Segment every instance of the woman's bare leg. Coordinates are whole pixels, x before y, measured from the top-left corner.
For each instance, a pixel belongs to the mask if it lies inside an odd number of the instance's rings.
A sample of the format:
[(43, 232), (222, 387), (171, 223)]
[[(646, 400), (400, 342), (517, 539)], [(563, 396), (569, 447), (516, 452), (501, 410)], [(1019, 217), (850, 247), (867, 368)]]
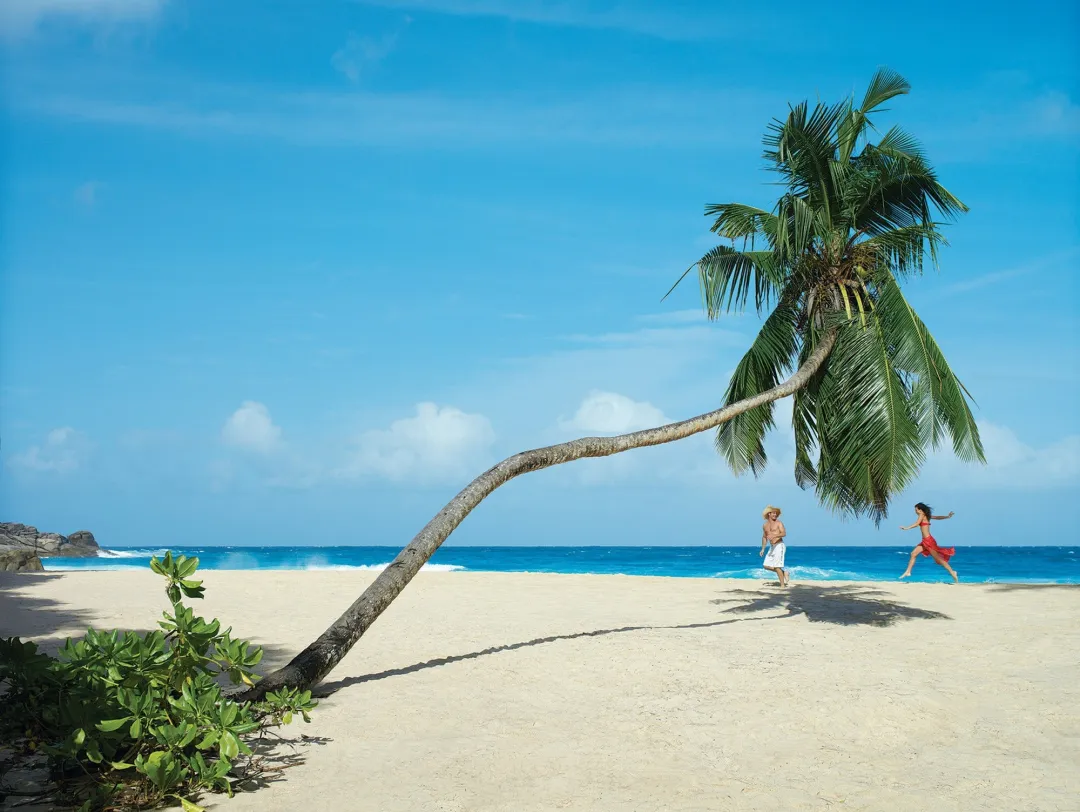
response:
[(958, 575), (954, 569), (949, 565), (948, 561), (935, 550), (931, 550), (931, 555), (935, 562), (942, 566), (950, 574), (954, 581), (954, 583), (958, 583)]
[(914, 564), (917, 558), (921, 553), (923, 549), (922, 545), (920, 544), (913, 549), (910, 555), (908, 564), (906, 570), (900, 577), (902, 579), (909, 577), (911, 575)]

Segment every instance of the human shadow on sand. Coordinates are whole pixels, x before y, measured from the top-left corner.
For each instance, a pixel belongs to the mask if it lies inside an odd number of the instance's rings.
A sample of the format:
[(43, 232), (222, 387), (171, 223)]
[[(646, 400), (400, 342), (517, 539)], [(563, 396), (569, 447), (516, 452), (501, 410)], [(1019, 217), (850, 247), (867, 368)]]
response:
[(716, 605), (737, 604), (727, 608), (726, 612), (739, 613), (784, 610), (788, 616), (804, 615), (809, 622), (842, 625), (856, 625), (887, 627), (904, 620), (931, 619), (952, 620), (949, 616), (941, 612), (915, 607), (896, 601), (886, 591), (865, 586), (853, 585), (833, 586), (801, 584), (767, 593), (743, 589), (730, 590), (723, 596), (710, 602)]
[(847, 625), (888, 626), (900, 620), (923, 619), (952, 619), (943, 613), (913, 607), (882, 597), (888, 593), (870, 588), (853, 586), (834, 587), (800, 586), (770, 593), (742, 589), (725, 592), (726, 597), (710, 601), (716, 605), (737, 603), (724, 609), (725, 613), (747, 614), (760, 612), (782, 610), (783, 614), (729, 618), (715, 621), (673, 625), (640, 625), (556, 635), (491, 647), (478, 651), (438, 658), (402, 667), (321, 684), (313, 693), (323, 698), (352, 685), (415, 673), (424, 670), (529, 647), (585, 638), (645, 631), (703, 629), (741, 622), (778, 620), (802, 614), (811, 621)]

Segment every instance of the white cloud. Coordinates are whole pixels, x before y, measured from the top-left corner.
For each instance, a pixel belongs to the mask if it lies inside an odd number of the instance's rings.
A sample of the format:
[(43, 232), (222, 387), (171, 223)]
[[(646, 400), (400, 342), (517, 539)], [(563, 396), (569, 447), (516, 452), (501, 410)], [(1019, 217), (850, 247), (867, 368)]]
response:
[(567, 421), (560, 421), (562, 426), (567, 429), (603, 434), (620, 434), (662, 425), (671, 422), (660, 409), (647, 402), (639, 402), (618, 393), (594, 390), (586, 396), (571, 419)]
[[(377, 40), (367, 37), (360, 37), (350, 32), (344, 45), (333, 54), (331, 61), (333, 68), (354, 83), (359, 82), (363, 73), (370, 67), (382, 61), (394, 50), (399, 36), (397, 32), (385, 35)], [(406, 17), (406, 25), (411, 20)]]
[(80, 22), (111, 24), (126, 22), (144, 22), (154, 19), (165, 4), (165, 0), (4, 0), (0, 5), (0, 37), (17, 38), (32, 34), (41, 23), (55, 19), (69, 19)]
[(954, 489), (991, 490), (1004, 488), (1028, 491), (1077, 486), (1080, 482), (1080, 435), (1070, 435), (1040, 447), (1028, 446), (1011, 428), (988, 422), (978, 422), (979, 430), (987, 462), (985, 466), (963, 463), (956, 459), (949, 448), (942, 449), (927, 462), (926, 473), (929, 478)]
[(358, 438), (356, 451), (341, 472), (342, 476), (355, 477), (374, 475), (397, 481), (412, 479), (430, 481), (478, 473), (477, 468), (486, 457), (495, 440), (495, 433), (488, 418), (481, 414), (469, 414), (451, 406), (439, 407), (432, 402), (417, 404), (415, 416), (394, 421), (388, 429), (367, 431)]
[(25, 451), (11, 456), (8, 461), (10, 465), (32, 471), (66, 474), (78, 469), (85, 461), (91, 449), (91, 445), (85, 435), (70, 427), (61, 427), (49, 432), (43, 444), (32, 446)]
[(228, 418), (222, 430), (222, 440), (228, 445), (263, 454), (269, 454), (281, 448), (281, 428), (273, 423), (268, 409), (264, 404), (253, 401), (247, 401)]

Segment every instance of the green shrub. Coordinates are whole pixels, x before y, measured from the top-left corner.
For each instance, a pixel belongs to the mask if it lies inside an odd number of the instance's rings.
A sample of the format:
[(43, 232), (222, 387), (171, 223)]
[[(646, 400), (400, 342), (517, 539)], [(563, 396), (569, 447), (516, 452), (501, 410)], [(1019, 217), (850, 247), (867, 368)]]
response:
[(12, 741), (24, 752), (44, 752), (65, 799), (86, 809), (151, 807), (176, 800), (189, 812), (201, 809), (192, 801), (205, 791), (231, 792), (240, 774), (253, 772), (251, 743), (268, 727), (290, 722), (295, 714), (310, 722), (309, 712), (316, 704), (309, 691), (282, 690), (257, 703), (237, 702), (224, 694), (220, 683), (251, 686), (257, 678), (252, 669), (261, 661), (262, 650), (232, 636), (217, 620), (206, 621), (182, 603), (182, 598), (202, 598), (204, 587), (193, 579), (199, 559), (169, 554), (151, 559), (151, 569), (165, 578), (172, 611), (163, 613), (160, 630), (146, 633), (89, 630), (80, 641), (68, 640), (55, 659), (39, 651), (35, 643), (13, 638), (0, 640), (0, 741)]

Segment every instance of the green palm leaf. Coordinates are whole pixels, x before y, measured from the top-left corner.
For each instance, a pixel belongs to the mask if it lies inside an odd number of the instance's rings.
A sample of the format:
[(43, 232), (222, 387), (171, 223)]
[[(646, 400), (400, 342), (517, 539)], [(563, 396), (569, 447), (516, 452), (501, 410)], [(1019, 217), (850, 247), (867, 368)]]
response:
[[(725, 395), (725, 405), (732, 404), (776, 386), (792, 367), (799, 345), (799, 336), (796, 326), (797, 310), (790, 302), (779, 304), (765, 322), (755, 340), (736, 368)], [(740, 475), (749, 470), (756, 475), (763, 471), (767, 463), (763, 437), (774, 427), (773, 407), (771, 402), (738, 415), (718, 428), (715, 446), (725, 458), (735, 474)]]
[[(897, 368), (918, 376), (925, 389), (919, 396), (929, 398), (933, 420), (946, 430), (952, 438), (953, 450), (957, 457), (964, 461), (985, 463), (985, 457), (976, 422), (967, 402), (970, 396), (949, 366), (943, 354), (927, 328), (903, 295), (895, 279), (889, 276), (879, 284), (878, 317), (894, 345)], [(931, 447), (937, 447), (940, 436), (940, 430), (933, 429), (928, 432), (931, 439)]]
[(913, 481), (925, 457), (921, 435), (910, 402), (910, 394), (894, 361), (880, 321), (874, 317), (869, 328), (851, 327), (843, 331), (819, 390), (824, 419), (819, 424), (819, 440), (822, 455), (818, 467), (817, 491), (819, 498), (842, 512), (858, 515), (869, 514), (878, 521), (887, 514), (888, 499)]
[(861, 107), (863, 113), (869, 113), (878, 109), (880, 105), (897, 96), (909, 93), (911, 88), (910, 84), (899, 73), (884, 67), (879, 69), (872, 79), (865, 94)]
[[(758, 310), (777, 303), (731, 378), (725, 398), (726, 405), (766, 392), (797, 361), (803, 363), (824, 334), (837, 337), (831, 356), (794, 395), (792, 425), (795, 441), (795, 480), (803, 488), (813, 487), (821, 503), (845, 515), (885, 517), (890, 499), (914, 480), (929, 450), (951, 438), (953, 452), (964, 461), (983, 462), (984, 454), (967, 393), (927, 329), (901, 293), (898, 280), (920, 276), (927, 261), (937, 264), (941, 247), (948, 245), (940, 228), (968, 208), (941, 184), (918, 139), (896, 125), (872, 142), (876, 130), (871, 119), (891, 99), (909, 92), (911, 86), (899, 74), (883, 68), (874, 75), (858, 108), (851, 99), (836, 105), (799, 103), (767, 126), (763, 155), (784, 187), (772, 211), (733, 202), (706, 207), (715, 233), (734, 244), (715, 247), (685, 273), (697, 268), (703, 301), (711, 319), (734, 307), (744, 308), (752, 294)], [(775, 422), (771, 404), (741, 414), (717, 430), (716, 447), (736, 474), (761, 472), (767, 463), (764, 438)]]
[(741, 252), (727, 246), (717, 246), (705, 254), (697, 264), (703, 300), (710, 318), (716, 318), (722, 311), (745, 308), (750, 292), (754, 292), (756, 306), (760, 310), (772, 299), (783, 281), (773, 251), (757, 251)]

